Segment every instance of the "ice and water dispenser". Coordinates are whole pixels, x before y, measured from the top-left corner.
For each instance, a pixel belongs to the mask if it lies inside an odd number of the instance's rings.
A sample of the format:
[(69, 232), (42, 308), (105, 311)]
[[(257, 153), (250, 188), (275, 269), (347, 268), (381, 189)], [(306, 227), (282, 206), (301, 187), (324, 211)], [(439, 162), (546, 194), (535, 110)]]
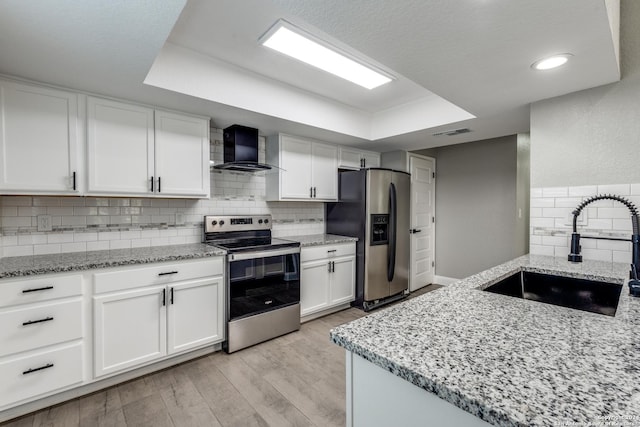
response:
[(388, 214), (372, 214), (371, 217), (371, 237), (370, 239), (371, 245), (384, 245), (388, 244), (388, 238), (389, 216)]

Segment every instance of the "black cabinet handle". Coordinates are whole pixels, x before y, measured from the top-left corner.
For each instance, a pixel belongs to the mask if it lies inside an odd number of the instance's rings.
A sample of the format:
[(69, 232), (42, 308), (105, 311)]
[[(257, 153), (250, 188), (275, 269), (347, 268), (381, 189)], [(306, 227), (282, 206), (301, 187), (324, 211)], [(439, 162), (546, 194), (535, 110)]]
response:
[(335, 263), (333, 260), (331, 263), (331, 271), (334, 272), (335, 272)]
[(76, 186), (76, 172), (74, 171), (72, 176), (73, 180), (73, 185), (72, 187), (74, 191), (77, 189)]
[(332, 250), (327, 250), (327, 253), (334, 253), (338, 250), (334, 249)]
[(162, 292), (162, 306), (165, 306), (166, 304), (166, 289), (163, 289)]
[(411, 235), (412, 234), (419, 233), (423, 230), (419, 229), (414, 229), (416, 228), (410, 230)]
[(313, 196), (313, 187), (310, 187), (310, 196), (308, 197), (312, 198)]
[(47, 317), (45, 318), (33, 321), (30, 320), (30, 321), (23, 322), (22, 325), (25, 326), (34, 324), (41, 323), (54, 320), (54, 318), (52, 317)]
[(158, 177), (158, 193), (162, 192), (161, 191), (161, 177)]
[(331, 262), (328, 262), (328, 272), (331, 273)]
[(168, 271), (170, 272), (166, 272), (158, 273), (158, 276), (162, 276), (169, 275), (178, 274), (178, 271)]
[(174, 303), (174, 288), (171, 288), (170, 291), (170, 304), (173, 305)]
[(49, 363), (45, 365), (37, 368), (28, 369), (21, 374), (25, 375), (29, 374), (46, 369), (53, 367), (54, 365), (53, 363)]
[(151, 186), (151, 190), (150, 190), (153, 194), (154, 190), (154, 178), (155, 177), (151, 176), (150, 180)]
[(313, 187), (313, 198), (316, 198), (316, 187)]
[(41, 291), (53, 289), (55, 287), (51, 286), (44, 286), (46, 287), (28, 289), (22, 290), (23, 295), (24, 294), (28, 293)]

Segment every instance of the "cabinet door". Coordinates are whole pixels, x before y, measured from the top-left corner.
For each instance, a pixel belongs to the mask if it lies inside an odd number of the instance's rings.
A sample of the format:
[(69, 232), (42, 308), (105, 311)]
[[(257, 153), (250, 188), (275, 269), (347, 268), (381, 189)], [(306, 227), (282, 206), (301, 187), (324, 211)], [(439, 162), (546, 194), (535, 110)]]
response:
[(134, 291), (122, 292), (94, 297), (94, 375), (98, 377), (141, 365), (162, 357), (166, 354), (166, 296), (166, 286), (155, 286)]
[(280, 184), (281, 188), (280, 198), (288, 199), (311, 199), (311, 193), (312, 181), (311, 183), (312, 155), (311, 142), (286, 136), (281, 136), (281, 163), (280, 167), (284, 170), (280, 170), (281, 178)]
[(224, 339), (224, 289), (223, 280), (221, 276), (213, 278), (192, 281), (176, 285), (169, 288), (168, 307), (168, 354), (175, 353), (205, 345), (220, 342)]
[(355, 299), (355, 257), (351, 256), (352, 257), (339, 258), (332, 260), (333, 264), (333, 270), (331, 274), (330, 291), (330, 305), (334, 305), (352, 301)]
[(152, 194), (151, 180), (154, 175), (153, 167), (154, 149), (154, 130), (153, 123), (154, 113), (152, 109), (98, 98), (89, 97), (87, 101), (88, 138), (87, 143), (88, 171), (88, 193), (134, 195), (148, 196)]
[(337, 179), (338, 175), (337, 164), (337, 146), (314, 143), (312, 149), (312, 156), (313, 160), (312, 171), (312, 183), (314, 187), (314, 198), (325, 200), (337, 200)]
[(321, 260), (319, 261), (301, 263), (301, 274), (300, 279), (301, 293), (300, 297), (301, 311), (301, 316), (313, 313), (327, 308), (329, 304), (329, 260)]
[(344, 168), (357, 170), (363, 167), (362, 162), (362, 156), (360, 151), (344, 147), (340, 147), (339, 154), (339, 167)]
[(73, 194), (77, 193), (73, 178), (78, 166), (77, 142), (78, 130), (77, 116), (78, 98), (76, 94), (34, 86), (30, 86), (0, 81), (0, 191), (6, 194), (11, 192), (36, 193)]
[(156, 111), (155, 118), (155, 168), (157, 179), (156, 194), (163, 196), (178, 196), (209, 197), (209, 146), (208, 135), (209, 129), (208, 120), (161, 111)]
[(369, 152), (364, 152), (362, 153), (363, 161), (363, 166), (369, 168), (380, 167), (380, 155), (379, 153)]

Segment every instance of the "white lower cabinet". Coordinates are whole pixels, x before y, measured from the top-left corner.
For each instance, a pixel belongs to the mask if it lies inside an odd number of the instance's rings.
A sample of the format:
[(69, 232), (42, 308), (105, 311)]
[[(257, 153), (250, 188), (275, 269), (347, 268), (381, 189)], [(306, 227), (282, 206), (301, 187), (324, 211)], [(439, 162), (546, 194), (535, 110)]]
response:
[(83, 325), (83, 292), (81, 275), (51, 275), (35, 279), (0, 280), (0, 415), (3, 410), (12, 406), (82, 384), (85, 380), (84, 369), (86, 363), (84, 354), (86, 337)]
[(172, 354), (198, 347), (202, 345), (222, 341), (224, 337), (224, 319), (222, 315), (224, 304), (224, 282), (221, 276), (216, 278), (194, 281), (172, 286), (170, 290), (168, 310), (168, 353)]
[(94, 340), (95, 376), (97, 377), (116, 372), (154, 360), (166, 355), (166, 310), (162, 303), (163, 297), (166, 301), (166, 286), (156, 286), (133, 291), (121, 292), (104, 296), (94, 296)]
[(321, 312), (355, 300), (355, 242), (330, 245), (304, 247), (301, 250), (301, 317)]
[(94, 312), (94, 374), (96, 378), (140, 366), (174, 354), (224, 341), (224, 287), (222, 258), (213, 260), (175, 263), (149, 267), (129, 267), (95, 275), (94, 285), (97, 291), (115, 291), (93, 296)]

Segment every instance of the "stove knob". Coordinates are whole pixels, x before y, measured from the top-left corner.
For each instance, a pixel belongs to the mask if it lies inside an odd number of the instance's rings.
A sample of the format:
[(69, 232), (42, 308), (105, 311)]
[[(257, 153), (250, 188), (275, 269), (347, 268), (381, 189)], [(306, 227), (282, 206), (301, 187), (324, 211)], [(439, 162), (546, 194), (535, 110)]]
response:
[(259, 224), (262, 224), (263, 222), (262, 218), (261, 220), (260, 218), (258, 221)]
[(265, 219), (264, 222), (266, 224), (270, 221), (267, 219)]
[(212, 227), (213, 226), (217, 225), (217, 221), (215, 220), (214, 219), (211, 223)]
[(219, 222), (220, 226), (223, 226), (224, 224), (224, 220), (222, 220)]

